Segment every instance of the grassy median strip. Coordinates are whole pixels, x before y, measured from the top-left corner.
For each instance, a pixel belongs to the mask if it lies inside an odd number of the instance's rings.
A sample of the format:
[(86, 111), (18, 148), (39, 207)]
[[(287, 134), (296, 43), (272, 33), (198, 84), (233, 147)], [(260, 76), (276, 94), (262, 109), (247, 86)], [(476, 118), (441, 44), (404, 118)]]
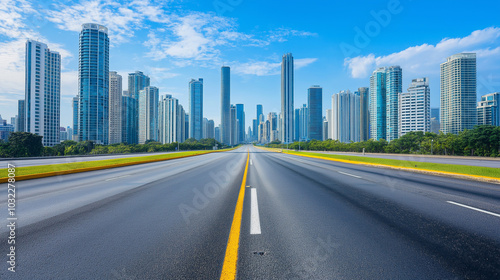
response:
[[(433, 163), (417, 161), (398, 160), (390, 159), (368, 157), (356, 156), (351, 156), (306, 152), (286, 151), (284, 150), (285, 153), (299, 155), (308, 155), (318, 157), (327, 158), (356, 163), (362, 163), (384, 165), (395, 167), (408, 168), (427, 171), (447, 172), (468, 175), (496, 178), (500, 179), (500, 168), (473, 166), (450, 164)], [(407, 156), (411, 159), (411, 154)]]
[[(102, 169), (153, 162), (171, 159), (194, 156), (214, 152), (216, 151), (185, 151), (187, 152), (171, 153), (157, 155), (134, 157), (115, 159), (80, 162), (70, 162), (62, 164), (45, 165), (22, 167), (16, 167), (16, 180), (23, 179), (32, 179), (26, 176), (33, 176), (42, 175), (39, 177), (44, 177), (81, 172)], [(0, 169), (0, 183), (7, 182), (7, 168)], [(67, 161), (71, 161), (70, 157)], [(216, 150), (219, 151), (226, 151), (224, 150)]]

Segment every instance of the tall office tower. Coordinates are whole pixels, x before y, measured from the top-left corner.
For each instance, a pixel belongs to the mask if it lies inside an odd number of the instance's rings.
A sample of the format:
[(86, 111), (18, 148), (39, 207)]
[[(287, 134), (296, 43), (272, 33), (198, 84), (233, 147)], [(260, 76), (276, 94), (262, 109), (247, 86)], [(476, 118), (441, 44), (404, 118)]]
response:
[(243, 143), (245, 140), (245, 119), (244, 104), (236, 104), (236, 110), (238, 122), (238, 143)]
[(325, 140), (329, 139), (333, 139), (333, 114), (331, 109), (327, 109), (326, 112), (326, 119), (328, 123), (328, 125), (327, 138)]
[(293, 141), (299, 141), (300, 135), (300, 108), (296, 108), (294, 111), (293, 124), (294, 128), (293, 129)]
[(158, 141), (164, 144), (169, 143), (177, 142), (178, 140), (177, 129), (178, 131), (178, 126), (182, 126), (178, 119), (178, 114), (177, 110), (180, 108), (179, 105), (178, 100), (170, 95), (166, 95), (161, 98), (159, 102), (158, 116), (158, 124), (159, 136)]
[(249, 125), (247, 132), (246, 139), (247, 142), (251, 142), (252, 140), (252, 129)]
[(318, 85), (314, 85), (308, 89), (308, 107), (309, 109), (307, 129), (308, 133), (307, 138), (310, 139), (322, 140), (323, 137), (322, 132), (323, 121), (322, 114), (322, 88)]
[(25, 110), (25, 100), (18, 100), (18, 119), (16, 123), (16, 127), (15, 131), (20, 132), (24, 132), (25, 130), (25, 121), (26, 117)]
[(257, 141), (258, 139), (258, 124), (259, 124), (257, 119), (253, 119), (252, 122), (252, 141)]
[(267, 121), (269, 121), (269, 140), (270, 142), (278, 140), (278, 117), (276, 113), (274, 112), (270, 112), (267, 117)]
[(431, 108), (431, 127), (430, 131), (433, 133), (434, 133), (438, 134), (440, 129), (440, 109), (439, 107), (437, 108)]
[(341, 91), (340, 93), (332, 95), (332, 122), (329, 129), (332, 128), (332, 139), (347, 143), (351, 141), (359, 142), (360, 114), (359, 110), (360, 106), (360, 99), (359, 95), (354, 94), (347, 90), (348, 91)]
[(477, 76), (476, 67), (476, 53), (460, 53), (448, 57), (446, 62), (441, 64), (441, 109), (440, 113), (441, 125), (441, 129), (443, 133), (450, 133), (457, 134), (465, 129), (472, 129), (477, 124), (476, 91), (477, 84), (476, 80)]
[(139, 144), (144, 144), (147, 140), (151, 140), (158, 141), (158, 111), (159, 91), (157, 87), (152, 86), (148, 86), (139, 92)]
[(230, 129), (231, 133), (230, 138), (230, 145), (234, 145), (238, 144), (238, 123), (236, 106), (234, 105), (230, 105), (230, 118), (231, 124), (230, 122), (231, 127)]
[(122, 84), (122, 76), (114, 71), (110, 71), (109, 74), (109, 144), (121, 143), (121, 130), (122, 124), (121, 120)]
[(214, 134), (215, 140), (219, 142), (221, 142), (220, 125), (216, 127), (215, 126)]
[(67, 126), (66, 130), (68, 134), (68, 139), (66, 140), (72, 140), (73, 130), (74, 129), (69, 126)]
[(294, 120), (293, 122), (294, 114), (294, 65), (292, 53), (288, 53), (282, 56), (281, 75), (281, 104), (282, 124), (280, 130), (282, 142), (289, 143), (293, 141), (294, 133)]
[(399, 105), (398, 98), (399, 95), (402, 91), (402, 69), (398, 66), (392, 66), (387, 68), (386, 75), (386, 133), (387, 141), (391, 141), (398, 138), (399, 136), (398, 130), (399, 126), (398, 117), (399, 117), (398, 110)]
[(142, 72), (141, 71), (137, 71), (134, 73), (129, 73), (128, 80), (128, 91), (129, 95), (137, 100), (139, 100), (139, 94), (140, 90), (142, 90), (146, 87), (150, 86), (150, 77), (146, 75)]
[[(263, 105), (259, 104), (257, 104), (256, 107), (256, 118), (258, 123), (259, 123), (264, 120), (263, 109)], [(262, 120), (261, 118), (262, 115)]]
[(488, 94), (482, 96), (480, 102), (478, 102), (477, 110), (478, 118), (478, 125), (487, 125), (500, 126), (500, 92), (497, 92)]
[(109, 47), (108, 28), (98, 24), (88, 23), (82, 25), (82, 29), (79, 39), (79, 85), (78, 94), (79, 98), (78, 129), (78, 137), (79, 141), (84, 141), (88, 140), (93, 141), (98, 144), (108, 144), (109, 136)]
[(369, 127), (370, 129), (369, 122), (370, 122), (369, 115), (369, 88), (366, 87), (362, 87), (358, 89), (358, 94), (360, 97), (360, 141), (366, 141), (370, 139), (369, 132)]
[(73, 117), (73, 129), (72, 140), (78, 142), (78, 121), (79, 115), (78, 117), (79, 103), (79, 96), (77, 96), (72, 99)]
[(182, 105), (178, 104), (177, 117), (177, 136), (176, 141), (181, 143), (185, 141), (187, 139), (186, 137), (187, 132), (188, 134), (188, 129), (186, 123), (187, 116), (186, 115), (185, 110)]
[(184, 131), (185, 135), (184, 133), (184, 138), (187, 139), (189, 138), (189, 130), (190, 132), (189, 126), (190, 118), (189, 113), (185, 113), (184, 127), (185, 127)]
[(430, 92), (428, 78), (421, 78), (417, 79), (413, 79), (408, 89), (408, 93), (399, 93), (399, 135), (400, 137), (411, 131), (415, 131), (430, 132), (431, 127), (430, 106)]
[(16, 117), (11, 117), (11, 123), (10, 123), (14, 128), (14, 132), (16, 132), (17, 127), (17, 123), (18, 115), (14, 116)]
[(370, 88), (369, 92), (370, 96), (369, 106), (370, 106), (369, 114), (370, 120), (370, 133), (371, 137), (375, 140), (386, 139), (386, 74), (386, 67), (381, 67), (374, 71), (370, 79)]
[(436, 118), (439, 122), (440, 118), (440, 108), (438, 107), (436, 108), (430, 108), (430, 117), (432, 118)]
[(190, 90), (189, 99), (189, 117), (190, 115), (189, 124), (189, 138), (194, 138), (198, 140), (202, 139), (203, 135), (202, 123), (203, 121), (203, 79), (199, 78), (198, 80), (192, 79), (189, 83), (189, 92)]
[(0, 140), (4, 141), (4, 142), (8, 141), (8, 139), (11, 133), (14, 132), (14, 126), (10, 124), (7, 124), (7, 120), (2, 119), (1, 114), (0, 116)]
[(322, 126), (322, 139), (323, 141), (328, 139), (328, 131), (329, 125), (328, 121), (326, 117), (323, 117)]
[(222, 66), (221, 69), (221, 132), (222, 142), (226, 144), (230, 143), (230, 105), (231, 107), (230, 98), (230, 67), (226, 66)]
[(215, 139), (215, 125), (214, 120), (208, 120), (207, 125), (207, 131), (206, 138), (209, 139)]
[(308, 133), (309, 114), (309, 110), (306, 104), (302, 104), (304, 105), (300, 108), (299, 121), (299, 131), (298, 140), (301, 141), (307, 141)]
[(203, 139), (207, 138), (208, 119), (207, 118), (203, 118), (202, 125), (202, 137)]
[(59, 53), (51, 51), (46, 44), (31, 40), (27, 40), (26, 45), (25, 78), (25, 131), (37, 134), (43, 137), (42, 142), (44, 146), (53, 146), (60, 143), (60, 88), (61, 66), (61, 57)]
[(128, 91), (123, 91), (122, 100), (122, 107), (121, 111), (122, 115), (121, 121), (122, 119), (122, 139), (121, 139), (123, 143), (134, 144), (139, 144), (138, 135), (138, 100), (131, 96)]

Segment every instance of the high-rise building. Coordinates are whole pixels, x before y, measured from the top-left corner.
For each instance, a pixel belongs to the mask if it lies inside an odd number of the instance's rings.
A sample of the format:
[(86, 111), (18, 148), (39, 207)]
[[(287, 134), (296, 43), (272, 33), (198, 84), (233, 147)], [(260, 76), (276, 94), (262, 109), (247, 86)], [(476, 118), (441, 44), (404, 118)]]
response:
[(150, 86), (150, 78), (142, 72), (141, 71), (137, 71), (133, 73), (129, 73), (128, 80), (128, 91), (129, 95), (137, 100), (139, 100), (139, 94), (140, 90), (142, 90), (146, 87)]
[(121, 137), (122, 135), (121, 131), (122, 123), (121, 119), (122, 85), (122, 76), (115, 71), (110, 71), (109, 74), (109, 137), (109, 144), (122, 143)]
[(132, 144), (139, 144), (138, 133), (138, 100), (131, 96), (128, 91), (123, 91), (122, 100), (122, 107), (121, 111), (122, 115), (121, 121), (122, 119), (122, 137), (121, 141), (125, 143)]
[(259, 124), (257, 119), (253, 119), (252, 122), (252, 141), (257, 141), (258, 139), (258, 124)]
[(300, 141), (307, 141), (308, 139), (308, 134), (309, 114), (309, 110), (306, 104), (302, 104), (304, 106), (300, 107), (299, 118), (299, 125), (298, 127), (299, 131), (297, 140)]
[(178, 118), (179, 116), (178, 111), (180, 108), (179, 104), (178, 99), (174, 98), (170, 95), (165, 95), (160, 99), (159, 104), (159, 108), (158, 112), (159, 118), (158, 124), (159, 136), (158, 141), (164, 144), (169, 143), (177, 142), (181, 142), (177, 133), (178, 131), (178, 127), (184, 126), (182, 117)]
[(230, 145), (237, 145), (238, 143), (238, 127), (237, 110), (235, 105), (231, 105), (230, 108), (231, 131), (230, 140)]
[(198, 140), (202, 139), (203, 135), (203, 130), (202, 126), (203, 122), (203, 79), (199, 78), (198, 80), (192, 79), (189, 83), (189, 92), (190, 90), (189, 99), (189, 118), (189, 138), (194, 138)]
[(109, 48), (108, 29), (102, 25), (90, 23), (82, 24), (82, 29), (79, 39), (79, 86), (78, 93), (79, 99), (78, 122), (78, 137), (79, 141), (84, 141), (88, 140), (93, 141), (98, 144), (108, 144), (109, 136)]
[(294, 133), (294, 69), (294, 65), (292, 53), (288, 53), (282, 56), (281, 73), (281, 105), (282, 123), (280, 128), (281, 140), (285, 143), (289, 143), (293, 141)]
[(360, 87), (358, 90), (358, 94), (360, 98), (360, 141), (366, 141), (371, 138), (370, 137), (369, 131), (370, 126), (369, 109), (369, 88), (365, 87)]
[(329, 139), (333, 139), (333, 114), (331, 109), (327, 109), (326, 112), (326, 120), (328, 124), (328, 128), (326, 138), (325, 140)]
[(269, 139), (268, 139), (270, 142), (278, 140), (278, 117), (276, 113), (275, 112), (271, 112), (268, 114), (267, 121), (269, 121)]
[(222, 66), (221, 71), (221, 136), (222, 142), (226, 144), (230, 143), (230, 105), (231, 107), (230, 98), (230, 67), (226, 66)]
[(244, 104), (236, 104), (236, 110), (238, 122), (238, 143), (243, 143), (245, 140), (245, 119)]
[(431, 108), (430, 111), (430, 117), (432, 118), (436, 118), (439, 122), (440, 118), (440, 108), (438, 107), (436, 108)]
[(26, 45), (25, 78), (25, 120), (24, 130), (42, 136), (42, 142), (44, 146), (53, 146), (60, 143), (60, 95), (61, 57), (59, 53), (51, 51), (46, 44), (32, 40), (27, 40)]
[(26, 118), (25, 109), (25, 100), (18, 100), (18, 119), (16, 123), (16, 126), (15, 131), (20, 132), (24, 132), (25, 130), (25, 122)]
[(328, 133), (329, 125), (328, 121), (326, 117), (323, 117), (323, 121), (322, 126), (323, 126), (322, 135), (322, 139), (323, 141), (328, 139)]
[(79, 141), (78, 138), (78, 121), (79, 117), (78, 113), (79, 107), (79, 96), (77, 96), (72, 99), (73, 117), (73, 129), (72, 140), (75, 141)]
[(441, 129), (443, 133), (448, 133), (457, 134), (465, 129), (471, 129), (477, 124), (476, 93), (477, 82), (476, 61), (476, 53), (460, 53), (448, 57), (446, 62), (441, 64), (441, 111), (440, 115), (441, 123)]
[(300, 108), (296, 108), (294, 111), (293, 124), (293, 133), (294, 131), (293, 137), (293, 141), (299, 141), (300, 135)]
[(399, 93), (399, 135), (400, 137), (411, 131), (415, 131), (430, 132), (431, 127), (430, 106), (430, 92), (428, 78), (422, 78), (418, 79), (413, 79), (408, 89), (408, 93)]
[(221, 142), (220, 125), (216, 127), (215, 126), (214, 134), (215, 140), (219, 142)]
[(399, 105), (398, 98), (399, 95), (402, 91), (402, 69), (398, 66), (392, 66), (387, 68), (386, 75), (386, 133), (387, 141), (391, 141), (398, 138), (399, 136), (398, 130), (399, 126), (398, 117), (399, 117), (398, 110)]
[(7, 120), (2, 119), (1, 114), (0, 117), (0, 140), (4, 141), (4, 142), (8, 141), (8, 139), (10, 135), (10, 133), (14, 132), (14, 126), (10, 124), (7, 123)]
[(500, 126), (500, 92), (496, 92), (494, 93), (486, 94), (481, 97), (481, 101), (478, 102), (477, 110), (478, 118), (478, 125), (487, 125)]
[(370, 132), (371, 138), (376, 140), (383, 139), (387, 139), (386, 134), (386, 71), (387, 67), (381, 67), (374, 71), (370, 79), (370, 88), (369, 92), (370, 96), (370, 103), (369, 101), (370, 110), (369, 114), (370, 120)]
[(258, 122), (259, 123), (264, 120), (263, 109), (263, 105), (259, 104), (257, 104), (256, 107), (256, 118)]
[(351, 141), (355, 142), (359, 142), (360, 130), (360, 99), (359, 95), (352, 93), (348, 90), (346, 91), (341, 91), (340, 93), (332, 95), (332, 122), (329, 129), (332, 128), (332, 139), (347, 143)]
[(158, 141), (158, 113), (159, 91), (157, 87), (149, 86), (139, 91), (139, 144), (144, 144), (147, 140), (151, 140)]
[(314, 139), (318, 140), (322, 140), (323, 137), (322, 132), (323, 121), (322, 114), (322, 88), (318, 85), (314, 85), (308, 89), (308, 105), (309, 111), (307, 129), (308, 134), (307, 138), (311, 140)]
[(206, 137), (204, 138), (211, 139), (215, 139), (215, 125), (214, 120), (209, 120), (207, 121), (206, 132)]

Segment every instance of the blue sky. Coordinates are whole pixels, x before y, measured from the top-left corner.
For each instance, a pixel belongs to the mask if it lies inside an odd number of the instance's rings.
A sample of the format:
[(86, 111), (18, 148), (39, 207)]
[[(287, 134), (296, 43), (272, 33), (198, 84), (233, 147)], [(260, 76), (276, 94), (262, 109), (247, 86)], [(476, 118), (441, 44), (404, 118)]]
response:
[(320, 84), (323, 88), (323, 108), (331, 108), (331, 95), (345, 89), (353, 91), (362, 86), (369, 86), (369, 75), (378, 66), (400, 65), (403, 69), (403, 88), (406, 89), (413, 78), (430, 77), (432, 107), (439, 106), (439, 64), (445, 61), (447, 56), (461, 52), (476, 52), (478, 57), (478, 95), (500, 91), (500, 1), (423, 1), (412, 0), (356, 1), (306, 1), (214, 0), (207, 1), (131, 0), (118, 1), (106, 0), (71, 1), (0, 0), (0, 113), (4, 119), (17, 115), (17, 99), (24, 99), (24, 43), (27, 38), (43, 41), (53, 50), (59, 51), (63, 58), (62, 83), (61, 126), (71, 125), (71, 98), (77, 94), (78, 36), (82, 23), (91, 22), (103, 24), (109, 28), (111, 44), (110, 55), (110, 70), (118, 71), (124, 78), (124, 90), (127, 73), (139, 70), (149, 75), (153, 86), (160, 87), (160, 94), (172, 94), (188, 109), (188, 83), (191, 78), (204, 78), (204, 117), (220, 122), (220, 66), (224, 64), (231, 67), (231, 103), (241, 103), (245, 105), (247, 128), (255, 116), (255, 104), (263, 104), (265, 113), (280, 111), (280, 64), (283, 53), (291, 52), (295, 59), (295, 108), (307, 102), (307, 87)]

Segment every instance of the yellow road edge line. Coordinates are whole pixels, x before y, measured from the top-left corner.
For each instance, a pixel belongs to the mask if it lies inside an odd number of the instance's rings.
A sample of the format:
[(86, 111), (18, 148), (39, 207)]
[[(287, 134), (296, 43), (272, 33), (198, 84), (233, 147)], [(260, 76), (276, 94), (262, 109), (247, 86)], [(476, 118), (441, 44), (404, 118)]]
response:
[[(79, 168), (67, 170), (49, 172), (15, 176), (15, 180), (18, 181), (42, 178), (63, 175), (85, 172), (115, 168), (141, 164), (157, 162), (170, 160), (183, 158), (197, 156), (212, 153), (230, 151), (225, 149), (224, 150), (204, 151), (195, 154), (178, 156), (174, 157), (167, 158), (153, 159), (138, 161), (115, 164), (107, 165), (92, 167)], [(7, 177), (0, 178), (0, 183), (7, 183), (9, 178)], [(65, 163), (61, 164), (64, 165)]]
[(232, 280), (236, 279), (238, 252), (240, 234), (242, 217), (244, 197), (245, 195), (246, 180), (248, 171), (249, 161), (249, 153), (248, 151), (246, 165), (237, 201), (232, 224), (231, 227), (225, 255), (220, 279), (227, 280)]
[[(338, 159), (326, 157), (302, 154), (283, 152), (287, 154), (299, 156), (306, 157), (321, 159), (333, 161), (353, 164), (364, 165), (368, 165), (378, 167), (389, 167), (399, 169), (406, 169), (410, 171), (423, 171), (431, 173), (460, 176), (476, 178), (491, 180), (494, 180), (500, 182), (500, 178), (485, 176), (469, 174), (458, 173), (446, 171), (439, 171), (427, 169), (421, 169), (402, 166), (397, 166), (385, 164), (379, 164), (364, 162), (348, 160)], [(267, 150), (267, 148), (263, 148), (259, 147), (259, 148)], [(273, 150), (268, 149), (272, 152)]]

